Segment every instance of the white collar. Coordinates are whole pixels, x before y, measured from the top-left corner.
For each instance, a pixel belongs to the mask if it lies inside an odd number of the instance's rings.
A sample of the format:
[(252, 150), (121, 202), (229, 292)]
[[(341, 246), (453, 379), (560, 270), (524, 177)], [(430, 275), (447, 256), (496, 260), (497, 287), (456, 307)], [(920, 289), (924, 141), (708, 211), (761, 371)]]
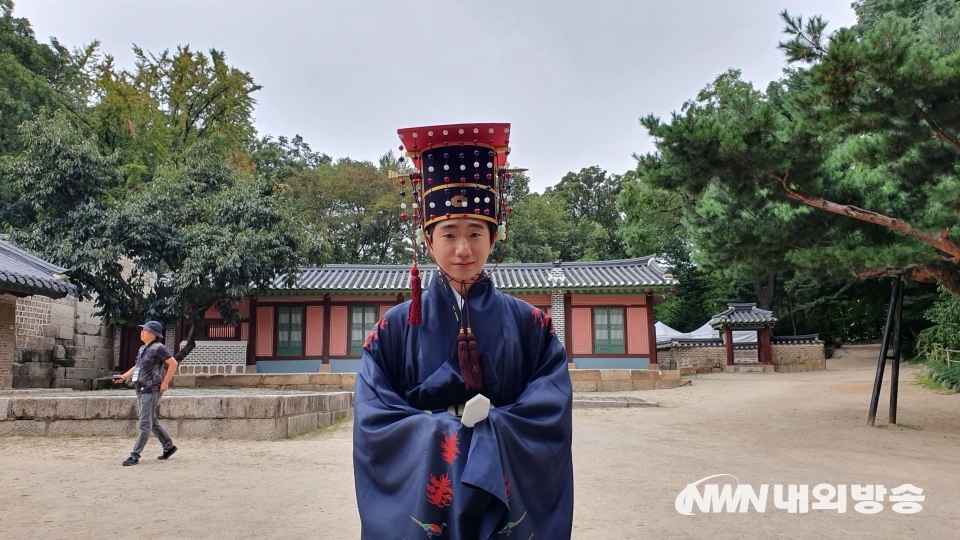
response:
[(455, 298), (457, 302), (458, 307), (461, 309), (463, 308), (464, 302), (462, 297), (455, 287), (454, 288), (451, 283), (450, 288), (451, 292), (452, 291)]

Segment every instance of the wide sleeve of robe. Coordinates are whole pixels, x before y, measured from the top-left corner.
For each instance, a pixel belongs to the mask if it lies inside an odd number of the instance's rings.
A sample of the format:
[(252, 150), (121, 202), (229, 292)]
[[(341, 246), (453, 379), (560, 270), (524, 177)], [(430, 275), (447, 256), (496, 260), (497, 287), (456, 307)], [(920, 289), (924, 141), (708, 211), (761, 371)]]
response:
[[(472, 394), (466, 393), (455, 354), (445, 335), (431, 336), (429, 325), (422, 329), (406, 325), (409, 303), (395, 307), (378, 322), (365, 347), (355, 387), (354, 462), (357, 497), (364, 539), (415, 538), (471, 539), (516, 538), (569, 539), (573, 512), (573, 475), (571, 455), (572, 393), (565, 352), (546, 313), (490, 288), (470, 301), (482, 307), (486, 322), (474, 324), (484, 372), (484, 394), (495, 404), (487, 419), (470, 428), (463, 427), (458, 418), (444, 411), (446, 405), (462, 403)], [(425, 320), (431, 309), (425, 296)]]

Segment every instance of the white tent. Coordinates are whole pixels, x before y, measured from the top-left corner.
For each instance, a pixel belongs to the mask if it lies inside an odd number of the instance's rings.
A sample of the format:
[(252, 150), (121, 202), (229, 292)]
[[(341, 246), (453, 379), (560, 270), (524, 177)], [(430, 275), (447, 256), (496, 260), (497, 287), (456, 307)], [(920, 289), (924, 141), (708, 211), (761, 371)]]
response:
[[(676, 338), (681, 339), (685, 338), (690, 339), (721, 339), (719, 331), (712, 328), (709, 324), (705, 324), (699, 328), (688, 333), (681, 333), (659, 322), (654, 326), (657, 328), (657, 338), (658, 342), (664, 339), (671, 339)], [(733, 339), (734, 343), (748, 344), (757, 342), (757, 330), (735, 330), (733, 333)], [(666, 329), (674, 333), (669, 335), (660, 333), (660, 327), (657, 325), (661, 325)]]
[(704, 325), (699, 328), (688, 333), (687, 337), (694, 339), (719, 339), (720, 337), (718, 331), (710, 327), (710, 325), (705, 323)]
[(655, 333), (657, 342), (672, 338), (682, 338), (687, 337), (687, 334), (678, 331), (659, 321), (655, 323)]

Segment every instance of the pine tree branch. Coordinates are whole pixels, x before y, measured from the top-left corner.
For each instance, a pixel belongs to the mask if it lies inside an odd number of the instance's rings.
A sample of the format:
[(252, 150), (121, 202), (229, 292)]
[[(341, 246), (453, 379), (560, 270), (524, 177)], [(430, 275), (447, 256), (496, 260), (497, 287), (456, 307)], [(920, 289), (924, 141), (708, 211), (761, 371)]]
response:
[(951, 136), (941, 129), (936, 129), (937, 137), (946, 142), (952, 146), (958, 151), (960, 151), (960, 141), (957, 140), (957, 138)]
[(880, 226), (917, 239), (953, 257), (952, 262), (960, 263), (960, 244), (949, 239), (949, 228), (938, 233), (928, 233), (916, 229), (908, 222), (854, 206), (839, 204), (825, 199), (804, 194), (791, 188), (788, 184), (788, 174), (781, 177), (765, 170), (767, 175), (777, 180), (781, 185), (787, 197), (802, 203), (834, 214), (841, 215)]
[(960, 296), (960, 268), (956, 265), (917, 264), (901, 268), (860, 268), (853, 271), (853, 276), (862, 279), (880, 278), (890, 276), (901, 275), (905, 278), (916, 282), (939, 283), (956, 296)]

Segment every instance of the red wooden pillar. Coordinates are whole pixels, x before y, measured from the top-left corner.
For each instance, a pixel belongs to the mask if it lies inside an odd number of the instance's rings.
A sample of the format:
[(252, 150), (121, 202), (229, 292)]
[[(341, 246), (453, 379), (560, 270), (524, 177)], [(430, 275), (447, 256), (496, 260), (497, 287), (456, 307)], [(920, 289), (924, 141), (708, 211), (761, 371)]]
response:
[(330, 364), (330, 354), (329, 349), (330, 345), (331, 323), (331, 295), (327, 292), (324, 296), (324, 316), (323, 345), (322, 364)]
[(255, 354), (257, 330), (257, 300), (255, 297), (251, 297), (249, 303), (249, 322), (248, 333), (247, 356), (246, 365), (256, 365), (256, 359)]
[(728, 325), (724, 330), (727, 366), (734, 366), (734, 346), (732, 332), (732, 328)]
[(647, 331), (648, 335), (649, 353), (649, 367), (658, 366), (657, 345), (654, 315), (654, 297), (652, 292), (647, 292), (646, 297), (647, 320), (648, 326)]
[(760, 357), (759, 359), (760, 363), (768, 365), (772, 364), (771, 332), (770, 327), (765, 325), (759, 332), (759, 338), (758, 343), (760, 350)]

